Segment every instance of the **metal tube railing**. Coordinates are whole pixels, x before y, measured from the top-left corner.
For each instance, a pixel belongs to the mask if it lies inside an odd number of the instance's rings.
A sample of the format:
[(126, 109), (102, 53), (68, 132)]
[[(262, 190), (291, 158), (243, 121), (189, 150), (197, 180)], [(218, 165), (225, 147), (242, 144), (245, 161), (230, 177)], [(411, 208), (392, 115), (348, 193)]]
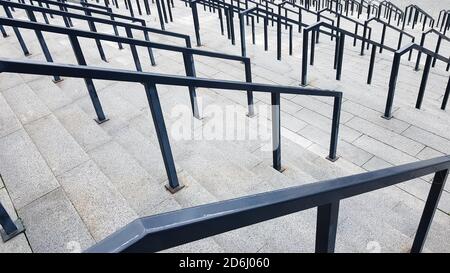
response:
[(339, 214), (339, 204), (341, 200), (391, 186), (433, 173), (434, 177), (411, 248), (411, 253), (418, 253), (422, 250), (443, 190), (446, 182), (450, 167), (450, 155), (431, 159), (360, 174), (314, 183), (277, 190), (198, 206), (146, 217), (135, 220), (90, 248), (85, 252), (155, 252), (198, 240), (287, 215), (317, 207), (316, 241), (315, 252), (334, 252)]
[[(281, 93), (328, 97), (334, 98), (334, 104), (331, 131), (332, 138), (330, 142), (330, 148), (328, 158), (333, 161), (337, 158), (336, 154), (342, 96), (342, 92), (324, 90), (252, 83), (199, 78), (170, 75), (166, 75), (136, 71), (136, 72), (124, 70), (100, 68), (81, 65), (79, 66), (37, 62), (0, 59), (0, 72), (21, 73), (43, 75), (51, 75), (58, 74), (62, 76), (80, 78), (132, 82), (142, 83), (145, 87), (150, 107), (152, 112), (156, 130), (169, 181), (168, 189), (173, 192), (178, 190), (183, 186), (179, 184), (167, 134), (155, 85), (159, 84), (177, 86), (190, 86), (206, 88), (214, 88), (228, 90), (236, 90), (248, 92), (250, 90), (268, 93), (272, 93), (272, 116), (277, 118), (272, 119), (273, 142), (274, 156), (273, 162), (275, 169), (279, 170), (281, 165), (281, 154), (280, 99), (279, 97)], [(71, 34), (73, 40), (76, 40), (75, 34)]]

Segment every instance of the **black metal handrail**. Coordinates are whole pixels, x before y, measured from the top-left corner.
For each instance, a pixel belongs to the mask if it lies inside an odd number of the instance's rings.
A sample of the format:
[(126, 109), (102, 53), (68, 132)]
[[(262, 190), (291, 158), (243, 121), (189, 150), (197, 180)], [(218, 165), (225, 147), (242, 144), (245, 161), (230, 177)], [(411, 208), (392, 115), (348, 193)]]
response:
[(388, 19), (388, 24), (390, 25), (391, 24), (392, 16), (393, 11), (394, 13), (394, 21), (397, 21), (397, 27), (403, 19), (404, 17), (404, 12), (397, 6), (391, 2), (386, 0), (381, 2), (380, 3), (378, 7), (377, 18), (381, 20), (381, 14), (384, 6), (384, 9), (383, 18)]
[(375, 171), (309, 184), (232, 199), (141, 218), (135, 220), (90, 248), (85, 252), (155, 252), (198, 240), (279, 217), (310, 209), (317, 207), (317, 217), (315, 251), (320, 253), (327, 252), (334, 252), (339, 214), (339, 205), (341, 200), (391, 186), (433, 173), (434, 177), (411, 248), (412, 253), (421, 252), (429, 230), (450, 169), (450, 155)]
[[(132, 30), (142, 31), (146, 37), (151, 33), (183, 39), (185, 42), (187, 47), (191, 47), (191, 44), (189, 35), (153, 28), (146, 26), (145, 20), (142, 20), (109, 12), (97, 11), (89, 8), (85, 8), (47, 0), (38, 0), (42, 2), (57, 5), (64, 10), (56, 10), (49, 8), (38, 7), (30, 5), (10, 2), (5, 0), (1, 0), (1, 5), (17, 9), (30, 10), (47, 14), (61, 16), (66, 19), (65, 23), (67, 27), (74, 26), (70, 23), (72, 19), (77, 19), (87, 21), (92, 25), (91, 29), (95, 29), (95, 23), (110, 25), (112, 25), (116, 35), (119, 35), (117, 27), (129, 28)], [(67, 10), (69, 6), (72, 8), (83, 11), (86, 15), (74, 13)], [(131, 21), (136, 21), (142, 25), (137, 25), (125, 22), (118, 21), (114, 20), (117, 18)], [(112, 18), (110, 19), (103, 18), (92, 16), (94, 15), (102, 15)]]
[[(145, 88), (164, 162), (169, 183), (166, 187), (173, 193), (182, 187), (178, 180), (175, 166), (156, 88), (156, 84), (208, 88), (215, 88), (225, 90), (253, 91), (271, 93), (272, 115), (272, 132), (273, 166), (276, 170), (281, 171), (281, 136), (280, 93), (326, 97), (334, 98), (329, 156), (328, 154), (327, 159), (334, 161), (338, 159), (336, 152), (337, 147), (342, 97), (342, 92), (316, 89), (242, 82), (169, 75), (124, 70), (93, 67), (82, 65), (66, 65), (40, 62), (0, 59), (0, 72), (22, 73), (40, 75), (53, 75), (57, 74), (63, 76), (88, 79), (92, 81), (92, 79), (131, 82), (142, 83)], [(95, 108), (95, 104), (101, 107), (98, 96), (89, 92)], [(76, 44), (77, 38), (72, 34), (71, 39), (72, 44)]]
[[(309, 62), (310, 65), (314, 65), (316, 36), (317, 32), (336, 37), (336, 43), (334, 61), (334, 68), (336, 71), (336, 80), (340, 80), (341, 78), (345, 37), (348, 36), (358, 40), (364, 41), (364, 43), (371, 44), (372, 46), (368, 77), (367, 83), (370, 84), (372, 77), (375, 58), (376, 48), (381, 48), (395, 53), (395, 49), (385, 45), (355, 34), (324, 22), (317, 22), (304, 29), (303, 36), (302, 59), (301, 85), (306, 86), (307, 84), (307, 78), (309, 41), (311, 41), (311, 46)], [(331, 31), (327, 31), (321, 30), (320, 28), (326, 28)], [(311, 31), (311, 40), (309, 40), (309, 34)], [(336, 31), (336, 34), (332, 33)]]
[[(417, 99), (415, 108), (420, 109), (422, 103), (425, 90), (427, 83), (429, 73), (431, 67), (432, 59), (435, 58), (445, 63), (450, 64), (450, 59), (436, 53), (419, 45), (413, 43), (403, 47), (395, 52), (390, 76), (389, 84), (389, 88), (385, 110), (383, 118), (388, 119), (392, 119), (392, 110), (397, 80), (399, 72), (401, 58), (405, 53), (410, 51), (415, 50), (427, 55), (426, 61)], [(441, 107), (442, 110), (445, 110), (449, 95), (450, 91), (450, 77), (449, 79)]]
[(427, 20), (429, 20), (429, 26), (431, 27), (433, 26), (435, 21), (433, 17), (424, 11), (419, 7), (416, 5), (411, 4), (406, 7), (404, 13), (404, 18), (402, 28), (403, 30), (407, 24), (409, 26), (412, 20), (412, 29), (414, 29), (415, 25), (419, 22), (423, 21), (422, 24), (423, 26), (422, 31), (425, 30)]
[[(78, 37), (95, 39), (97, 41), (107, 41), (121, 43), (130, 45), (132, 55), (137, 71), (142, 71), (142, 66), (137, 51), (136, 46), (146, 47), (150, 49), (154, 48), (182, 53), (185, 66), (186, 75), (195, 77), (194, 55), (237, 61), (244, 63), (244, 71), (246, 81), (251, 82), (252, 80), (250, 59), (239, 56), (201, 50), (151, 42), (132, 38), (131, 32), (127, 29), (128, 38), (112, 35), (55, 26), (35, 22), (33, 12), (29, 11), (31, 17), (33, 22), (29, 22), (21, 20), (5, 18), (0, 17), (0, 25), (10, 26), (16, 29), (20, 28), (31, 29), (35, 31), (45, 56), (48, 62), (54, 62), (46, 44), (42, 31), (67, 35), (71, 42), (73, 50), (77, 59), (78, 64), (82, 65), (86, 65), (86, 61), (83, 55), (81, 47), (78, 41)], [(191, 105), (194, 117), (200, 118), (196, 96), (195, 87), (190, 86), (189, 90)], [(254, 113), (253, 93), (249, 89), (247, 95), (248, 107), (249, 111), (248, 115), (253, 117)], [(98, 117), (98, 122), (102, 122), (106, 120), (101, 107), (100, 103), (94, 103)], [(95, 85), (90, 81), (86, 83), (91, 93), (96, 97)], [(55, 73), (55, 82), (60, 80), (59, 75)]]
[[(440, 47), (443, 39), (444, 40), (450, 43), (450, 38), (436, 30), (436, 29), (431, 28), (425, 32), (423, 32), (421, 37), (420, 46), (423, 47), (425, 42), (426, 36), (429, 34), (434, 34), (438, 36), (434, 53), (439, 53)], [(419, 69), (419, 65), (421, 57), (421, 53), (419, 50), (417, 57), (415, 68), (416, 71), (420, 70)], [(432, 67), (435, 67), (436, 62), (437, 58), (433, 58)], [(450, 68), (450, 64), (448, 64), (446, 69), (448, 72)]]
[[(387, 22), (385, 22), (379, 19), (380, 18), (373, 17), (373, 18), (366, 20), (364, 24), (364, 28), (368, 26), (369, 23), (374, 21), (383, 25), (382, 30), (380, 44), (384, 46), (386, 32), (387, 28), (389, 28), (399, 33), (399, 35), (397, 45), (397, 49), (400, 49), (402, 44), (403, 38), (403, 36), (407, 36), (407, 37), (411, 38), (411, 42), (415, 43), (415, 36), (412, 35), (407, 32), (406, 31), (391, 25)], [(361, 55), (365, 54), (364, 53), (364, 45), (365, 43), (363, 39), (361, 46)], [(364, 38), (366, 35), (366, 29), (364, 29), (363, 36)], [(383, 47), (379, 47), (379, 52), (382, 53)], [(370, 33), (368, 38), (370, 39)]]
[(449, 31), (450, 27), (450, 10), (446, 10), (444, 9), (440, 11), (438, 19), (436, 22), (436, 23), (435, 27), (439, 27), (439, 31), (443, 32), (444, 36), (446, 33), (448, 29)]

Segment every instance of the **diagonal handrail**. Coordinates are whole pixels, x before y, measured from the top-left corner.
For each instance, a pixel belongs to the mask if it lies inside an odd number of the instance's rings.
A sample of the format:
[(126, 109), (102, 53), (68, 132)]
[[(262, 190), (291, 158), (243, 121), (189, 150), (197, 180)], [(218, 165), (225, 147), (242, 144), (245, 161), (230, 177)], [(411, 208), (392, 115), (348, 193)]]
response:
[(421, 252), (449, 172), (450, 166), (450, 155), (431, 159), (360, 174), (267, 192), (183, 209), (141, 218), (135, 220), (90, 248), (85, 252), (155, 252), (265, 221), (317, 207), (317, 219), (315, 252), (334, 252), (337, 228), (340, 201), (355, 196), (391, 186), (433, 173), (435, 174), (412, 245), (411, 252), (416, 253)]
[[(190, 86), (208, 88), (214, 88), (224, 90), (234, 90), (245, 91), (252, 90), (271, 94), (272, 114), (272, 132), (273, 166), (276, 170), (281, 171), (281, 142), (280, 93), (326, 97), (330, 97), (334, 100), (329, 154), (327, 158), (332, 161), (337, 160), (336, 151), (337, 147), (341, 107), (342, 101), (342, 93), (337, 91), (315, 89), (254, 83), (199, 78), (132, 71), (124, 70), (93, 67), (82, 65), (68, 65), (28, 61), (23, 61), (4, 59), (0, 58), (0, 72), (21, 73), (39, 75), (51, 75), (58, 74), (62, 76), (79, 78), (131, 82), (142, 83), (145, 89), (152, 114), (168, 178), (169, 184), (165, 186), (170, 192), (175, 192), (182, 188), (178, 180), (175, 166), (166, 129), (157, 91), (156, 84), (170, 85), (175, 86)], [(71, 44), (76, 44), (76, 37), (72, 35)]]
[[(54, 62), (46, 44), (44, 37), (40, 31), (44, 31), (62, 34), (70, 34), (78, 37), (91, 38), (96, 40), (98, 45), (101, 41), (108, 41), (120, 43), (129, 44), (135, 65), (137, 70), (141, 72), (142, 66), (135, 46), (142, 46), (148, 48), (151, 62), (153, 63), (152, 55), (150, 50), (153, 48), (178, 52), (182, 53), (185, 66), (186, 75), (191, 76), (196, 76), (194, 59), (193, 56), (196, 55), (236, 61), (244, 63), (244, 72), (246, 81), (252, 82), (251, 66), (250, 59), (238, 56), (190, 48), (150, 42), (146, 40), (138, 40), (132, 37), (131, 28), (126, 28), (127, 32), (127, 38), (119, 36), (86, 31), (55, 26), (37, 23), (32, 10), (27, 10), (32, 22), (3, 18), (0, 17), (0, 25), (6, 25), (14, 28), (18, 32), (18, 28), (26, 28), (35, 30), (37, 36), (43, 50), (45, 56), (48, 62)], [(193, 114), (196, 118), (200, 118), (196, 96), (195, 87), (189, 87), (190, 97)], [(254, 109), (253, 96), (250, 89), (247, 94), (249, 116), (254, 116)], [(99, 114), (98, 121), (102, 122), (105, 118), (99, 105), (97, 113)], [(80, 48), (76, 54), (80, 56), (79, 62), (86, 63), (80, 60), (84, 58)], [(90, 89), (95, 93), (95, 88), (92, 82)], [(5, 4), (5, 10), (8, 11), (6, 3), (0, 0), (0, 4)], [(59, 76), (54, 76), (56, 81), (60, 80)]]

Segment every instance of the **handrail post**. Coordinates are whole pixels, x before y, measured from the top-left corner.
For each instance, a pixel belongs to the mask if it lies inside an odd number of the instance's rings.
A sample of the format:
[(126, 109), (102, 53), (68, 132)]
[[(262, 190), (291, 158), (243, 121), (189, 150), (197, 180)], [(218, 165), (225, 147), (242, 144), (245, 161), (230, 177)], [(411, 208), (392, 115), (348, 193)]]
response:
[[(41, 31), (39, 30), (35, 30), (35, 33), (38, 39), (38, 41), (43, 52), (45, 58), (47, 62), (53, 62), (53, 59), (47, 45), (44, 37)], [(26, 10), (27, 15), (30, 21), (35, 22), (37, 22), (36, 18), (33, 11), (31, 10)], [(56, 83), (62, 81), (61, 77), (57, 75), (53, 75), (53, 82)]]
[(323, 205), (317, 207), (317, 217), (316, 232), (315, 253), (334, 253), (335, 247), (336, 236), (338, 219), (339, 209), (339, 200), (331, 203)]
[[(417, 56), (415, 67), (415, 71), (418, 71), (419, 70), (419, 66), (422, 52), (419, 49)], [(426, 33), (422, 33), (420, 44), (420, 47), (423, 47), (424, 45), (425, 40), (426, 36)]]
[[(150, 61), (152, 66), (156, 66), (156, 64), (152, 48), (151, 47), (147, 47), (147, 50), (149, 55)], [(150, 40), (149, 35), (147, 30), (145, 30), (143, 31), (144, 35), (144, 38), (145, 40), (150, 42)]]
[(301, 80), (301, 84), (302, 86), (306, 86), (307, 84), (307, 73), (308, 65), (307, 61), (308, 57), (308, 36), (309, 30), (305, 28), (303, 32), (303, 38), (302, 57), (302, 63)]
[[(311, 34), (310, 51), (310, 64), (311, 66), (314, 65), (315, 55), (315, 44), (316, 36), (316, 32), (313, 28), (313, 30), (311, 30)], [(318, 34), (318, 31), (317, 32)]]
[(153, 121), (157, 135), (158, 140), (164, 163), (168, 180), (168, 184), (165, 185), (166, 189), (172, 193), (174, 193), (182, 189), (185, 185), (180, 184), (178, 180), (176, 169), (172, 153), (168, 136), (161, 107), (159, 98), (156, 87), (155, 83), (144, 83), (146, 93)]
[[(95, 39), (95, 40), (99, 53), (100, 56), (103, 61), (107, 62), (107, 61), (102, 45), (100, 40), (99, 39)], [(97, 30), (95, 24), (91, 19), (87, 19), (88, 24), (90, 31), (97, 33)], [(90, 11), (85, 10), (85, 15), (91, 17), (92, 17), (92, 15)]]
[(391, 119), (392, 117), (392, 109), (395, 92), (396, 84), (399, 71), (400, 62), (401, 56), (399, 53), (395, 53), (392, 65), (391, 73), (390, 75), (389, 88), (387, 100), (384, 114), (383, 118), (387, 119)]
[(343, 55), (345, 39), (345, 34), (343, 33), (340, 34), (339, 43), (339, 48), (336, 73), (336, 80), (340, 80), (341, 78), (342, 69), (343, 61)]
[[(99, 124), (100, 124), (105, 122), (109, 120), (106, 118), (104, 113), (94, 84), (92, 79), (90, 78), (85, 78), (85, 83), (94, 108), (97, 115), (97, 119), (94, 120)], [(85, 66), (87, 65), (85, 59), (83, 55), (82, 50), (77, 37), (73, 35), (69, 35), (70, 42), (72, 46), (78, 64), (81, 65)]]
[(263, 29), (264, 35), (264, 50), (267, 51), (268, 51), (268, 17), (266, 16), (263, 21), (264, 21), (263, 23), (264, 31)]
[(446, 89), (443, 100), (441, 105), (441, 109), (444, 110), (446, 109), (446, 106), (449, 98), (450, 92), (450, 78), (449, 76), (449, 81), (448, 81)]
[[(247, 116), (250, 117), (250, 118), (255, 116), (254, 109), (254, 103), (253, 94), (252, 90), (247, 90), (247, 98), (248, 108), (248, 112)], [(244, 60), (246, 82), (250, 83), (252, 82), (251, 63), (249, 58), (248, 58)]]
[(427, 55), (426, 62), (424, 69), (422, 78), (418, 95), (415, 108), (420, 109), (422, 103), (425, 90), (429, 74), (432, 60), (432, 56), (431, 55)]
[(373, 73), (374, 66), (376, 53), (376, 46), (377, 45), (373, 44), (370, 58), (369, 69), (368, 73), (367, 84), (371, 84)]
[[(142, 71), (142, 67), (140, 62), (137, 50), (135, 45), (134, 44), (130, 44), (130, 47), (132, 55), (135, 65), (137, 71)], [(125, 27), (127, 37), (129, 38), (133, 38), (132, 31), (130, 27)]]
[[(186, 75), (191, 77), (195, 77), (196, 75), (193, 58), (192, 54), (188, 52), (183, 52), (183, 57)], [(195, 86), (189, 86), (189, 93), (190, 97), (191, 107), (193, 114), (194, 118), (201, 119), (199, 112), (199, 111)]]
[(245, 33), (245, 28), (244, 15), (245, 14), (241, 13), (239, 15), (240, 37), (241, 45), (241, 53), (242, 57), (246, 57), (246, 43), (245, 38), (246, 40)]
[(0, 201), (0, 226), (3, 228), (0, 228), (0, 235), (2, 239), (3, 243), (13, 238), (19, 234), (25, 231), (25, 229), (22, 222), (20, 218), (19, 218), (15, 221), (14, 222)]
[[(27, 47), (19, 30), (17, 27), (13, 27), (13, 30), (21, 48), (25, 57), (30, 55), (30, 53)], [(4, 10), (8, 18), (13, 19), (13, 18), (12, 14), (10, 10), (7, 6), (3, 5)]]
[(435, 50), (435, 54), (436, 54), (433, 59), (432, 63), (432, 67), (436, 67), (435, 66), (437, 60), (437, 56), (436, 56), (439, 52), (442, 39), (442, 36), (439, 35), (436, 46)]
[(281, 18), (279, 14), (277, 17), (277, 60), (281, 60), (281, 35)]
[(330, 143), (330, 147), (329, 154), (326, 158), (331, 161), (333, 162), (337, 160), (338, 159), (337, 154), (337, 145), (339, 137), (338, 136), (339, 132), (340, 116), (342, 101), (342, 93), (338, 96), (334, 97), (333, 113), (332, 122), (331, 134)]
[[(156, 4), (157, 8), (158, 16), (160, 23), (161, 30), (165, 30), (164, 21), (162, 13), (160, 0), (156, 0)], [(195, 18), (194, 21), (195, 23)], [(191, 4), (192, 6), (192, 3)]]
[(272, 115), (272, 137), (273, 159), (273, 168), (280, 172), (283, 171), (281, 165), (281, 138), (280, 103), (280, 93), (276, 92), (271, 92)]
[[(234, 18), (234, 12), (232, 8), (231, 8), (228, 10), (229, 14), (230, 21), (229, 19), (230, 26), (230, 30), (231, 38), (232, 45), (235, 45), (235, 34), (234, 25), (234, 21), (233, 16)], [(197, 23), (198, 21), (198, 16), (197, 18)]]
[(411, 253), (419, 253), (421, 252), (433, 219), (435, 211), (436, 211), (441, 194), (446, 182), (449, 171), (448, 169), (436, 172), (430, 189), (420, 221), (413, 243), (411, 250)]
[(380, 44), (380, 48), (379, 53), (382, 53), (385, 39), (386, 29), (386, 24), (383, 24), (382, 33)]
[(2, 35), (4, 38), (8, 37), (8, 35), (5, 30), (3, 26), (1, 24), (0, 27), (0, 31)]

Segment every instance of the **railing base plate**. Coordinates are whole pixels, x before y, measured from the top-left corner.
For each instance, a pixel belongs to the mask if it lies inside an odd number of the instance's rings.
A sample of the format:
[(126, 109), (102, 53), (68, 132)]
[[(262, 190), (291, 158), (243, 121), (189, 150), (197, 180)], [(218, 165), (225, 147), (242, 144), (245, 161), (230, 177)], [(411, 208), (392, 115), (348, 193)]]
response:
[(20, 218), (13, 222), (16, 225), (17, 229), (16, 231), (10, 234), (6, 234), (6, 232), (2, 229), (0, 227), (0, 235), (4, 243), (13, 238), (26, 230), (21, 219)]
[(256, 116), (256, 114), (255, 113), (249, 114), (251, 113), (247, 113), (246, 116), (250, 118), (252, 118)]
[(286, 169), (286, 168), (282, 166), (280, 169), (273, 168), (276, 170), (281, 173), (283, 173)]
[(337, 160), (341, 157), (337, 156), (334, 158), (332, 158), (328, 156), (327, 155), (326, 159), (332, 162), (338, 161)]
[(181, 184), (174, 188), (172, 188), (169, 184), (165, 184), (165, 188), (171, 193), (173, 194), (179, 191), (185, 187), (185, 185)]
[(61, 78), (60, 80), (54, 80), (53, 78), (52, 82), (56, 84), (57, 83), (62, 82), (64, 79)]
[(391, 116), (387, 117), (383, 115), (380, 117), (385, 119), (388, 120), (392, 119), (393, 116)]
[(106, 122), (110, 119), (108, 118), (106, 118), (102, 120), (100, 120), (97, 118), (95, 119), (94, 120), (98, 123), (96, 124), (101, 124)]

